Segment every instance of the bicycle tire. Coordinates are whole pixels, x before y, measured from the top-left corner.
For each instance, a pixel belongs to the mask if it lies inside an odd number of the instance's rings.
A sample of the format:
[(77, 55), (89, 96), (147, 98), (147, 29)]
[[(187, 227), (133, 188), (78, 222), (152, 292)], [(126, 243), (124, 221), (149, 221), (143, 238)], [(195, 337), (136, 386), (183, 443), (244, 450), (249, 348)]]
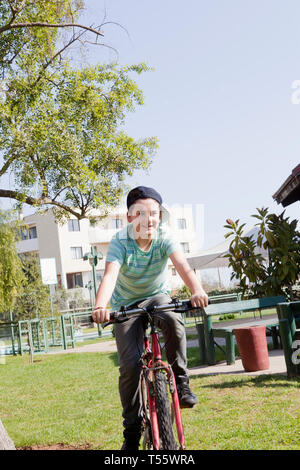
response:
[(155, 372), (155, 377), (154, 382), (155, 388), (156, 404), (158, 421), (160, 440), (160, 446), (161, 450), (177, 450), (178, 446), (175, 438), (173, 429), (172, 425), (172, 421), (167, 382), (165, 373), (161, 370)]

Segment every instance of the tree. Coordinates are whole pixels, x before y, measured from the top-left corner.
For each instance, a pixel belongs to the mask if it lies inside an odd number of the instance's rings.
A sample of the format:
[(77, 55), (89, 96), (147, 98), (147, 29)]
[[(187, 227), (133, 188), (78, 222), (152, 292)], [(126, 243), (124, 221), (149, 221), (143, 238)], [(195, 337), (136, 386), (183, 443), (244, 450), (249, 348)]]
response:
[[(150, 69), (144, 64), (120, 68), (117, 64), (89, 66), (74, 68), (65, 55), (67, 49), (76, 41), (83, 40), (83, 35), (87, 32), (100, 36), (99, 28), (84, 27), (75, 22), (76, 16), (82, 6), (82, 2), (62, 0), (51, 2), (44, 0), (16, 2), (9, 0), (0, 7), (0, 59), (4, 79), (2, 83), (2, 100), (0, 104), (0, 150), (3, 154), (3, 161), (0, 170), (0, 179), (9, 172), (14, 176), (15, 189), (0, 189), (0, 197), (7, 197), (40, 208), (55, 206), (57, 219), (72, 214), (79, 218), (91, 216), (93, 208), (101, 209), (118, 203), (123, 190), (125, 177), (137, 169), (148, 169), (157, 146), (155, 137), (136, 140), (126, 134), (124, 127), (126, 113), (134, 111), (136, 105), (143, 105), (143, 95), (131, 77), (133, 73), (139, 74)], [(72, 28), (72, 37), (64, 40), (59, 30)], [(71, 16), (72, 22), (66, 21)], [(23, 8), (17, 10), (17, 5)]]
[(0, 211), (0, 312), (4, 312), (13, 307), (17, 294), (22, 288), (22, 284), (25, 278), (21, 261), (18, 255), (16, 245), (16, 241), (19, 235), (20, 225), (13, 213)]
[[(104, 19), (100, 25), (96, 27), (81, 24), (77, 21), (80, 13), (84, 8), (84, 0), (34, 0), (2, 0), (0, 7), (0, 64), (1, 76), (5, 78), (12, 73), (24, 73), (24, 67), (35, 64), (35, 68), (30, 71), (36, 73), (36, 80), (30, 84), (35, 86), (40, 79), (48, 73), (50, 78), (52, 69), (57, 63), (57, 59), (62, 60), (65, 52), (76, 42), (86, 42), (103, 45), (98, 39), (104, 36), (103, 28), (108, 22)], [(30, 57), (34, 52), (35, 56)]]
[[(258, 231), (257, 236), (243, 236), (243, 230), (245, 223), (240, 225), (239, 220), (233, 221), (228, 219), (225, 227), (231, 229), (224, 237), (234, 236), (229, 247), (229, 252), (226, 256), (229, 260), (229, 265), (233, 270), (231, 280), (235, 278), (239, 280), (243, 295), (266, 296), (281, 295), (292, 296), (292, 287), (298, 279), (300, 267), (300, 233), (297, 229), (298, 220), (289, 221), (289, 217), (285, 217), (283, 211), (279, 216), (273, 213), (269, 213), (267, 208), (257, 209), (258, 214), (251, 215), (260, 221), (256, 224)], [(268, 253), (268, 259), (265, 259), (261, 252), (262, 248)]]
[(42, 283), (41, 273), (39, 259), (35, 254), (22, 254), (20, 257), (24, 276), (21, 289), (16, 298), (13, 310), (14, 317), (14, 321), (19, 320), (48, 317), (50, 316), (50, 305), (49, 288)]

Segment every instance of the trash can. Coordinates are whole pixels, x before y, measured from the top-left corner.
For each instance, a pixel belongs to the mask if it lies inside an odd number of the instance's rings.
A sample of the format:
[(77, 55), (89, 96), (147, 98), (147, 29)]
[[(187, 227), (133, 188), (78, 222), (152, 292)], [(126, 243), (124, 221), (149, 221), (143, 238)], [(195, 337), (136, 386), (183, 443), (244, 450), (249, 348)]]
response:
[(236, 328), (233, 331), (235, 335), (244, 370), (250, 372), (262, 370), (267, 370), (270, 366), (267, 346), (266, 333), (266, 328), (263, 324), (258, 326)]

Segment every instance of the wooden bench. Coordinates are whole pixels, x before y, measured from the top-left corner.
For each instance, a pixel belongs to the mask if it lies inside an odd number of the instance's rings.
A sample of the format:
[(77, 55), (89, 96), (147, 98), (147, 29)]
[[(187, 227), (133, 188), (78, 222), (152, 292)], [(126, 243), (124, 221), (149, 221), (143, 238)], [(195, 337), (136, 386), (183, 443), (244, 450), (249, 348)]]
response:
[[(275, 307), (281, 302), (285, 301), (284, 296), (278, 296), (274, 297), (269, 297), (240, 301), (211, 304), (203, 310), (202, 319), (202, 323), (196, 324), (198, 334), (201, 358), (201, 362), (212, 365), (216, 364), (216, 359), (215, 346), (220, 347), (216, 342), (214, 338), (225, 338), (225, 347), (227, 365), (235, 363), (235, 343), (233, 329), (248, 326), (265, 325), (267, 330), (271, 332), (273, 341), (274, 348), (278, 348), (278, 319), (276, 315), (262, 317), (261, 313), (262, 309)], [(213, 316), (234, 313), (257, 311), (257, 309), (260, 313), (259, 318), (249, 319), (240, 319), (226, 323), (213, 325)]]
[(287, 373), (288, 377), (300, 376), (300, 363), (298, 353), (300, 350), (300, 301), (296, 301), (292, 302), (285, 302), (277, 305), (277, 310), (279, 322), (279, 328), (287, 369)]

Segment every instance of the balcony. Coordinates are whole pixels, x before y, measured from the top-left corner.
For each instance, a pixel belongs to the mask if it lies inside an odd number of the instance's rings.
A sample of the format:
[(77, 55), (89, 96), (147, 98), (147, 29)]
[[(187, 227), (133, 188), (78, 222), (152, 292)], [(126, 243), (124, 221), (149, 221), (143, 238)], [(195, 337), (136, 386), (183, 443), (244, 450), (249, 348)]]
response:
[(39, 247), (38, 238), (31, 238), (33, 239), (29, 239), (20, 241), (16, 243), (18, 253), (34, 252), (39, 251)]

